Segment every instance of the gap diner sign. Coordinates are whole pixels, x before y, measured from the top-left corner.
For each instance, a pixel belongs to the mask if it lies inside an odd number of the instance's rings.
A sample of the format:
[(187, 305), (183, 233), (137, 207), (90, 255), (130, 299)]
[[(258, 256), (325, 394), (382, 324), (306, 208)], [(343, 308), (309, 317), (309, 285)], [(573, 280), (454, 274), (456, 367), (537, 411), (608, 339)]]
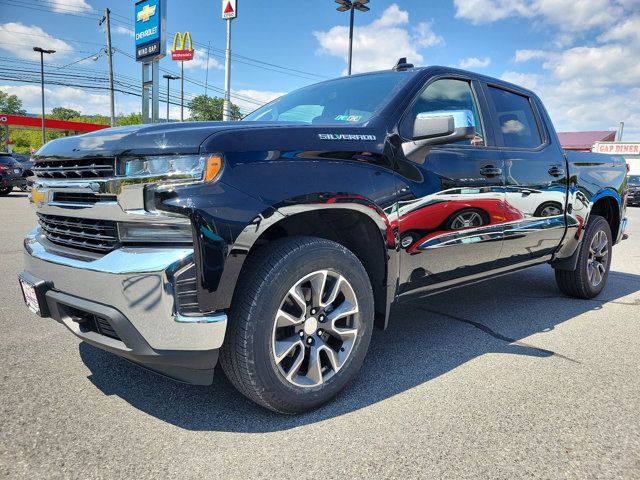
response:
[(593, 152), (599, 153), (610, 154), (625, 154), (640, 155), (640, 143), (597, 143), (593, 148)]
[[(173, 47), (171, 52), (172, 56), (172, 60), (179, 61), (188, 61), (193, 59), (194, 53), (191, 36), (189, 32), (184, 32), (184, 34), (177, 32), (174, 36), (173, 43)], [(189, 48), (185, 49), (185, 44), (188, 40), (188, 47)]]

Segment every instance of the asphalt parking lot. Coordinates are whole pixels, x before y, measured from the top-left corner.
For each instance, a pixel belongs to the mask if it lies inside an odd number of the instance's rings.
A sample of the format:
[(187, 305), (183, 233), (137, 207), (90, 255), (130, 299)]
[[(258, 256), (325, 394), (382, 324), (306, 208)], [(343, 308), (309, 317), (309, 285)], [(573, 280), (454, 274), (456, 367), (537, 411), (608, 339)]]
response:
[(315, 412), (299, 417), (285, 417), (262, 410), (235, 392), (220, 371), (211, 387), (186, 386), (151, 374), (125, 361), (80, 342), (60, 324), (32, 315), (23, 304), (16, 277), (22, 266), (22, 237), (36, 222), (25, 195), (15, 193), (0, 200), (0, 363), (3, 372), (0, 393), (0, 478), (440, 478), (640, 478), (640, 208), (629, 208), (629, 238), (614, 249), (613, 264), (607, 287), (599, 299), (587, 301), (565, 298), (556, 290), (552, 269), (542, 266), (395, 308), (388, 331), (376, 331), (365, 365), (356, 382), (334, 402)]

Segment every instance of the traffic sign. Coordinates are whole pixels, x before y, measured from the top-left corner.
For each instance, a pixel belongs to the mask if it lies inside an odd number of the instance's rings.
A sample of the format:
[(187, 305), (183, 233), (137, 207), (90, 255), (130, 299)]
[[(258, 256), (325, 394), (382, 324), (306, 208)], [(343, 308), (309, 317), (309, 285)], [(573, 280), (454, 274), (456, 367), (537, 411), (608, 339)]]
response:
[(233, 19), (237, 17), (237, 0), (222, 0), (222, 19)]

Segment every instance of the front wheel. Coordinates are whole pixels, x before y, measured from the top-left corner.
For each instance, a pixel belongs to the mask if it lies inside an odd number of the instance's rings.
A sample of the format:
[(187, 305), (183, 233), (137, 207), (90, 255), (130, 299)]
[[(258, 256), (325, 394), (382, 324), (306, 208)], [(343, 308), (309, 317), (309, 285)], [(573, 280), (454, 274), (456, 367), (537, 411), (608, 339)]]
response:
[(574, 297), (588, 299), (596, 297), (602, 290), (606, 283), (611, 263), (612, 248), (613, 244), (611, 230), (607, 221), (602, 216), (592, 215), (588, 221), (578, 255), (578, 260), (576, 269), (572, 271), (555, 270), (556, 281), (560, 289), (564, 294)]
[(341, 245), (331, 241), (312, 237), (294, 237), (276, 241), (260, 250), (251, 258), (239, 282), (239, 288), (231, 309), (226, 339), (221, 351), (220, 361), (226, 375), (240, 392), (260, 405), (281, 413), (294, 414), (314, 409), (333, 398), (350, 382), (360, 369), (368, 348), (372, 332), (374, 315), (372, 288), (366, 271), (355, 255)]
[(0, 187), (0, 196), (6, 196), (10, 194), (13, 189), (13, 187), (9, 186), (7, 187)]

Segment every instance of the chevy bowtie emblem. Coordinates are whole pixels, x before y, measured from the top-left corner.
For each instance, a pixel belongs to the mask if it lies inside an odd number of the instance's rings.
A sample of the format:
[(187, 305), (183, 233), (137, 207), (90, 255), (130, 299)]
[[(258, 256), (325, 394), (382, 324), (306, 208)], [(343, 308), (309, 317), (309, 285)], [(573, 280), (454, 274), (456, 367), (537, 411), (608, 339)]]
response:
[(151, 5), (146, 5), (138, 12), (137, 17), (137, 21), (140, 21), (144, 22), (148, 21), (151, 17), (155, 15), (156, 11), (156, 5), (150, 6)]
[(32, 187), (31, 192), (30, 201), (37, 207), (41, 207), (44, 203), (46, 199), (46, 192), (42, 191), (39, 191), (37, 187)]

